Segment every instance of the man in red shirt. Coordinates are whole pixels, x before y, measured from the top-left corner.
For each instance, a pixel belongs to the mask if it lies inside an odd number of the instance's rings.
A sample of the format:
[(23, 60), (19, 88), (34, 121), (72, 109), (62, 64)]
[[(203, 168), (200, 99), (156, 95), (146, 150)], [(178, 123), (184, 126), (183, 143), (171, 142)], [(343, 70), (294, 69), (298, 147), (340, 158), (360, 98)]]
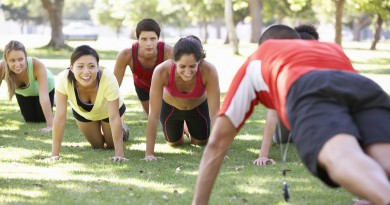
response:
[(161, 30), (157, 22), (152, 19), (143, 19), (137, 24), (136, 31), (137, 42), (133, 43), (132, 47), (122, 50), (117, 56), (114, 70), (114, 74), (116, 77), (120, 86), (122, 82), (125, 72), (127, 66), (129, 66), (132, 72), (133, 76), (135, 89), (138, 97), (146, 114), (149, 114), (149, 93), (153, 71), (156, 66), (166, 60), (172, 58), (172, 47), (159, 40)]
[[(297, 32), (291, 28), (281, 25), (275, 25), (266, 30), (260, 39), (260, 46), (247, 60), (242, 66), (234, 78), (220, 110), (201, 161), (193, 204), (206, 204), (209, 199), (213, 185), (223, 160), (234, 138), (253, 111), (255, 105), (261, 103), (268, 108), (275, 109), (282, 121), (293, 133), (293, 139), (302, 160), (311, 173), (329, 186), (334, 187), (341, 186), (354, 195), (364, 198), (375, 204), (385, 204), (390, 203), (390, 163), (387, 157), (390, 153), (390, 98), (375, 82), (358, 74), (341, 48), (337, 44), (312, 41), (300, 40)], [(295, 40), (273, 40), (275, 35), (282, 35), (279, 39), (287, 38)]]

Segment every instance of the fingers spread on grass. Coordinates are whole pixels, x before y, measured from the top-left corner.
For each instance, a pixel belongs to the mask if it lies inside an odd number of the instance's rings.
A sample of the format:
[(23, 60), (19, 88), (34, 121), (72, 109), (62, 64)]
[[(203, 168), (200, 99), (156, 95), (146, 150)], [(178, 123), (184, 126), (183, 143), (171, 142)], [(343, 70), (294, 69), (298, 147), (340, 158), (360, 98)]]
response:
[(161, 157), (155, 157), (154, 155), (150, 155), (148, 156), (144, 156), (146, 157), (140, 160), (148, 161), (159, 160), (164, 159)]
[(112, 160), (114, 162), (122, 162), (129, 161), (127, 158), (119, 156), (115, 156), (108, 159)]
[(52, 128), (50, 127), (47, 127), (39, 129), (39, 131), (44, 132), (51, 132)]
[(276, 162), (274, 160), (267, 157), (260, 157), (254, 161), (253, 160), (253, 164), (258, 165), (256, 166), (261, 166), (269, 164), (276, 164)]
[(62, 158), (59, 156), (52, 156), (48, 158), (43, 159), (45, 160), (43, 161), (47, 161), (48, 162), (60, 160)]

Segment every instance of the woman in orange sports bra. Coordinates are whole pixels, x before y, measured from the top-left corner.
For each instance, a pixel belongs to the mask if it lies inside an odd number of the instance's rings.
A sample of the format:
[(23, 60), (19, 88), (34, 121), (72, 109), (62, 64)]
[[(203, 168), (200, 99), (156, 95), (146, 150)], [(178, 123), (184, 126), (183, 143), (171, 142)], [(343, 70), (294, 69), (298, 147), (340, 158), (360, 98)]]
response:
[(175, 146), (184, 144), (183, 127), (186, 122), (190, 136), (190, 143), (198, 145), (203, 145), (207, 143), (210, 134), (211, 126), (214, 122), (220, 105), (220, 91), (217, 71), (214, 65), (204, 59), (205, 55), (201, 42), (196, 36), (189, 36), (179, 40), (175, 45), (173, 49), (173, 59), (168, 60), (157, 66), (153, 74), (150, 92), (149, 112), (146, 136), (147, 140), (146, 145), (146, 151), (144, 160), (149, 161), (160, 158), (154, 156), (154, 148), (156, 140), (158, 122), (159, 118), (168, 145)]

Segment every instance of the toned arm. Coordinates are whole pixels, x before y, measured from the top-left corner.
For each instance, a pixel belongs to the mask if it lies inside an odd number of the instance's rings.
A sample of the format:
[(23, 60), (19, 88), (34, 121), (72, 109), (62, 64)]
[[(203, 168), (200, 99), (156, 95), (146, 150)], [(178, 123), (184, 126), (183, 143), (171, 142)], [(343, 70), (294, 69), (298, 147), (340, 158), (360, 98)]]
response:
[(126, 49), (125, 49), (119, 53), (118, 54), (116, 58), (116, 60), (114, 68), (114, 74), (118, 82), (119, 86), (121, 86), (125, 73), (125, 71), (127, 66), (130, 66), (130, 62), (132, 61), (132, 49), (130, 48)]
[(108, 101), (108, 105), (109, 121), (110, 124), (115, 151), (115, 157), (119, 157), (123, 158), (124, 156), (123, 143), (123, 135), (121, 119), (118, 111), (119, 103), (119, 99), (117, 99), (112, 101)]
[(65, 125), (66, 125), (67, 109), (67, 97), (66, 95), (61, 93), (56, 90), (56, 113), (54, 117), (52, 131), (52, 152), (51, 156), (54, 157), (59, 157), (60, 155), (60, 149), (64, 133)]
[(158, 123), (162, 105), (163, 88), (166, 83), (168, 79), (168, 70), (170, 66), (170, 63), (166, 61), (156, 67), (155, 71), (153, 72), (152, 81), (150, 92), (149, 109), (148, 121), (146, 135), (146, 145), (145, 160), (151, 160), (155, 159), (154, 154), (154, 149), (156, 138)]
[(225, 156), (228, 151), (233, 140), (237, 133), (235, 128), (227, 116), (222, 116), (217, 118), (214, 126), (208, 143), (204, 151), (200, 165), (196, 184), (195, 193), (192, 204), (200, 205), (207, 204), (209, 200), (211, 193), (212, 188), (214, 184)]
[(48, 132), (46, 131), (51, 131), (53, 123), (53, 116), (49, 94), (48, 81), (47, 73), (45, 65), (39, 60), (37, 58), (33, 58), (33, 62), (34, 78), (38, 81), (39, 99), (44, 116), (47, 124), (46, 128), (41, 129), (41, 131)]
[(210, 116), (212, 125), (214, 124), (220, 105), (220, 91), (218, 74), (216, 69), (214, 65), (206, 61), (204, 61), (202, 66), (204, 66), (202, 69), (202, 78), (206, 86), (207, 96), (208, 103)]

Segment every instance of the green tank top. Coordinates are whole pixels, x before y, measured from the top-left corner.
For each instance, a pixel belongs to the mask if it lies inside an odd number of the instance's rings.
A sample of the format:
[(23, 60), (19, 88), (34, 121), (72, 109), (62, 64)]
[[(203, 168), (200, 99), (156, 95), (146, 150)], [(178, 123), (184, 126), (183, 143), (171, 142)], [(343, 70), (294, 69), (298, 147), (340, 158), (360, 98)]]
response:
[[(38, 81), (34, 79), (33, 66), (33, 61), (32, 57), (27, 57), (27, 68), (29, 83), (29, 85), (23, 88), (16, 88), (15, 93), (26, 97), (29, 96), (39, 96), (38, 83)], [(54, 82), (54, 77), (51, 71), (46, 68), (47, 75), (48, 81), (48, 89), (50, 93), (54, 88), (55, 83)]]

